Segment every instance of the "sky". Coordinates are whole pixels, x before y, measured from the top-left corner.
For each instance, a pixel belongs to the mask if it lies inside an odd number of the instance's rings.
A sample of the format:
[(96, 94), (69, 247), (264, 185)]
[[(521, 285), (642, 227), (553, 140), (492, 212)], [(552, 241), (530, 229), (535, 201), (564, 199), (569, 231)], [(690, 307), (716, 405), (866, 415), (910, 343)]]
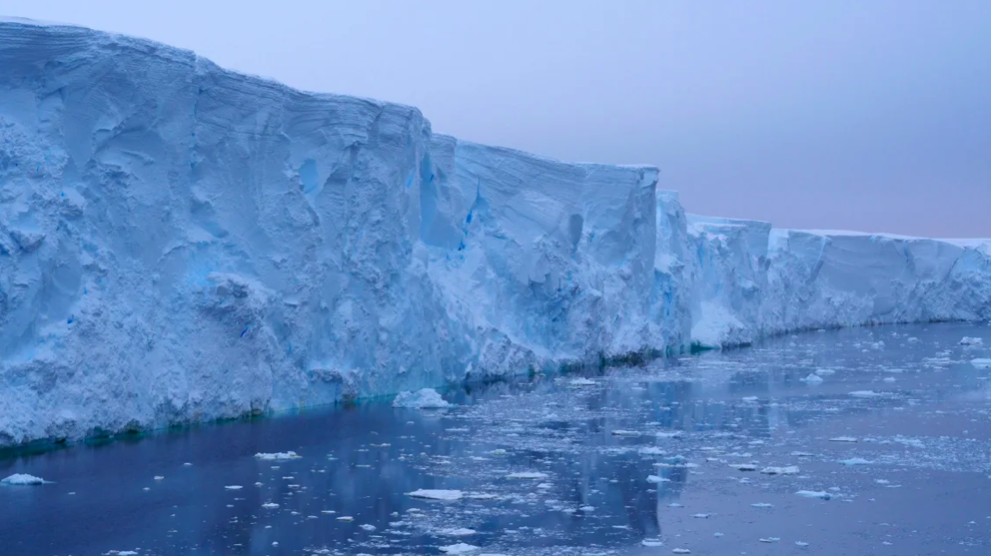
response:
[(991, 237), (991, 2), (984, 0), (839, 0), (724, 2), (644, 0), (380, 0), (338, 1), (172, 0), (159, 2), (54, 0), (1, 0), (0, 14), (71, 23), (153, 39), (195, 51), (227, 68), (272, 78), (302, 89), (364, 96), (418, 106), (436, 131), (472, 141), (516, 148), (569, 161), (657, 165), (661, 170), (659, 188), (678, 190), (689, 213), (771, 221), (777, 227), (856, 230), (940, 237)]

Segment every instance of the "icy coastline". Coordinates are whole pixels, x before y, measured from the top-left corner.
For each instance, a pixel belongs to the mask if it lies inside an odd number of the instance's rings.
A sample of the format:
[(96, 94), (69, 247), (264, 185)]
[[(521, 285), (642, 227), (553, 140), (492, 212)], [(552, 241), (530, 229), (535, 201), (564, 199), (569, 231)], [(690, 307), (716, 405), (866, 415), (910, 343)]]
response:
[(687, 215), (674, 192), (659, 190), (657, 168), (570, 163), (436, 135), (418, 109), (379, 101), (297, 91), (273, 82), (226, 71), (190, 52), (147, 41), (68, 26), (0, 19), (0, 447), (41, 439), (65, 439), (290, 409), (466, 381), (498, 379), (644, 352), (679, 352), (693, 344), (720, 348), (791, 330), (880, 323), (991, 319), (991, 240), (936, 240), (848, 232), (778, 230), (767, 223)]

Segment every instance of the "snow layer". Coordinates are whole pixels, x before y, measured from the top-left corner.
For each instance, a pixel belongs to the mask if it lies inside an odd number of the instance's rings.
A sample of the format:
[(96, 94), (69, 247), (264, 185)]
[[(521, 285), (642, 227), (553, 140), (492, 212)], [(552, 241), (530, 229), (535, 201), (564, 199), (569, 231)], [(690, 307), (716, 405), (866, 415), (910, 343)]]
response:
[(659, 190), (656, 168), (563, 163), (504, 148), (483, 146), (435, 134), (416, 108), (356, 98), (299, 92), (273, 82), (229, 72), (185, 50), (75, 27), (3, 19), (0, 23), (0, 390), (0, 445), (109, 433), (296, 408), (463, 381), (489, 380), (640, 354), (748, 343), (764, 335), (799, 329), (871, 323), (991, 318), (991, 241), (921, 239), (852, 233), (773, 230), (768, 223), (687, 216), (675, 193)]

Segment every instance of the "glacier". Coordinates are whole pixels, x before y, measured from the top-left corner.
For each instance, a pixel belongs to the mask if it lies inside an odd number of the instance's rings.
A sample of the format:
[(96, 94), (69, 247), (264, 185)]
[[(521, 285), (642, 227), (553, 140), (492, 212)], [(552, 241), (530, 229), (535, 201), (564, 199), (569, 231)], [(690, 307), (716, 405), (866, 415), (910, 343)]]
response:
[(991, 319), (991, 240), (941, 240), (836, 231), (781, 230), (763, 222), (703, 217), (686, 213), (675, 192), (660, 189), (656, 167), (573, 164), (433, 133), (429, 122), (416, 108), (365, 99), (298, 91), (271, 81), (225, 70), (191, 52), (144, 40), (63, 25), (3, 18), (0, 22), (0, 447), (35, 441), (60, 441), (315, 406), (450, 384), (496, 380), (706, 347), (745, 345), (765, 336), (806, 329), (888, 323)]

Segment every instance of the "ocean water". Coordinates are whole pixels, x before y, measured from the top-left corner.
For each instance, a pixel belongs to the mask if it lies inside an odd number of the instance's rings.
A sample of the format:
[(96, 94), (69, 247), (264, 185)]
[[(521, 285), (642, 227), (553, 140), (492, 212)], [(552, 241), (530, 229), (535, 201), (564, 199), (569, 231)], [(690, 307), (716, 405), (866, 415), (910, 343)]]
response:
[[(42, 486), (0, 486), (0, 555), (136, 555), (429, 554), (581, 555), (718, 554), (991, 554), (991, 371), (971, 361), (991, 357), (991, 326), (940, 324), (833, 330), (774, 338), (748, 348), (508, 384), (443, 392), (455, 405), (445, 410), (394, 409), (387, 401), (170, 432), (0, 459), (0, 477), (27, 472), (51, 482)], [(420, 489), (444, 489), (455, 501), (424, 500), (407, 494)], [(293, 450), (301, 457), (285, 461), (261, 460), (254, 454)], [(964, 337), (983, 337), (983, 346), (960, 345)]]

